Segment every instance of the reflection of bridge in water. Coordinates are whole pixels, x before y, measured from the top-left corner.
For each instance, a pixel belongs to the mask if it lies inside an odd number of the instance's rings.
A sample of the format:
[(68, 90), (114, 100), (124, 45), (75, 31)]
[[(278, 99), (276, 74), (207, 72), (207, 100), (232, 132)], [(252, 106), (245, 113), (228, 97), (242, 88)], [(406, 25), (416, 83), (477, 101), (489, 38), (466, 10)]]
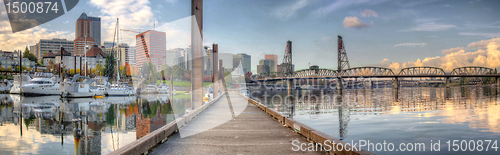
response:
[[(497, 87), (468, 87), (436, 88), (432, 87), (420, 88), (400, 88), (399, 95), (394, 95), (394, 89), (356, 89), (344, 90), (341, 96), (335, 92), (328, 92), (324, 90), (319, 90), (297, 91), (291, 92), (287, 99), (284, 97), (274, 97), (288, 95), (289, 93), (285, 91), (279, 91), (275, 94), (269, 94), (267, 98), (261, 96), (260, 98), (264, 104), (271, 108), (291, 117), (299, 115), (308, 115), (312, 119), (321, 119), (319, 114), (328, 114), (326, 113), (338, 114), (339, 124), (339, 134), (341, 139), (347, 137), (348, 125), (352, 116), (377, 115), (404, 114), (409, 114), (430, 111), (443, 111), (451, 109), (460, 110), (486, 108), (491, 104), (495, 104), (498, 100), (497, 96), (500, 91)], [(398, 96), (399, 100), (393, 97)]]

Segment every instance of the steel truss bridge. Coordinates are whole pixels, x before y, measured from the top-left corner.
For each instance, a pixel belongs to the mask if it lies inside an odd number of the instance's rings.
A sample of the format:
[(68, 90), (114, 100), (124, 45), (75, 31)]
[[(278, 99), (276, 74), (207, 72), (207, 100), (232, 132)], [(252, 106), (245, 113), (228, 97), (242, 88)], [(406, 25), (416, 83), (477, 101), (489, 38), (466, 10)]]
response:
[(255, 75), (254, 74), (252, 78), (256, 81), (276, 81), (288, 79), (288, 80), (297, 79), (318, 79), (349, 78), (402, 78), (425, 77), (442, 77), (446, 78), (453, 77), (500, 77), (500, 74), (494, 73), (494, 69), (484, 67), (472, 66), (466, 67), (461, 67), (453, 69), (450, 73), (446, 73), (443, 69), (435, 67), (414, 67), (404, 68), (400, 70), (397, 74), (392, 70), (388, 68), (378, 67), (358, 67), (346, 69), (339, 72), (337, 70), (327, 69), (309, 69), (299, 70), (287, 75), (284, 73), (277, 72), (260, 74)]

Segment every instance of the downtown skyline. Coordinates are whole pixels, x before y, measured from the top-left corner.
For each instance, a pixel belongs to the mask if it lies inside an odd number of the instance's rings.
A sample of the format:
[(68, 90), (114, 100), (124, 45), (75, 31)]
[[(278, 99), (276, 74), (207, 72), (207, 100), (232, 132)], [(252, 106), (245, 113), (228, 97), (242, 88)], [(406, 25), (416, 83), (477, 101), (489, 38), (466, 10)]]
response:
[[(430, 66), (442, 68), (449, 72), (453, 67), (472, 66), (481, 66), (493, 68), (500, 68), (500, 32), (500, 17), (496, 16), (499, 11), (492, 8), (500, 3), (495, 1), (445, 1), (433, 0), (413, 2), (404, 0), (396, 1), (317, 1), (303, 0), (281, 1), (204, 1), (204, 45), (218, 43), (220, 53), (245, 53), (252, 56), (252, 64), (258, 64), (259, 59), (264, 59), (265, 54), (278, 54), (278, 63), (282, 63), (287, 40), (293, 41), (293, 61), (297, 70), (307, 68), (309, 64), (325, 68), (335, 69), (337, 56), (337, 34), (343, 37), (351, 67), (368, 66), (379, 66), (398, 70), (405, 67), (420, 66)], [(155, 1), (143, 0), (106, 1), (100, 0), (80, 1), (75, 8), (59, 18), (37, 27), (13, 34), (3, 5), (0, 9), (0, 50), (11, 51), (21, 49), (28, 45), (32, 45), (40, 39), (64, 38), (69, 39), (74, 38), (74, 22), (84, 10), (89, 16), (102, 17), (102, 41), (112, 41), (116, 18), (120, 18), (120, 28), (144, 31), (154, 29), (167, 33), (167, 49), (188, 47), (190, 43), (190, 1), (166, 0)], [(123, 42), (132, 45), (136, 34), (121, 32)], [(252, 65), (252, 71), (256, 71), (256, 65)]]

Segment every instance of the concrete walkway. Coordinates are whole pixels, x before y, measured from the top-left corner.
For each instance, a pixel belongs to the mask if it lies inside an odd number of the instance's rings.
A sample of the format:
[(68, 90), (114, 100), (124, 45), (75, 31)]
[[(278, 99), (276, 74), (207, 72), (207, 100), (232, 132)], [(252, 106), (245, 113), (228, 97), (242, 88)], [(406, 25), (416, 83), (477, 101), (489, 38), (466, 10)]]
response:
[(291, 147), (298, 148), (291, 144), (293, 140), (297, 140), (301, 143), (307, 143), (306, 139), (302, 136), (294, 132), (289, 128), (285, 127), (270, 116), (237, 94), (233, 93), (229, 93), (232, 108), (235, 114), (233, 119), (228, 101), (225, 96), (211, 106), (184, 127), (177, 133), (171, 136), (165, 143), (161, 144), (152, 150), (149, 154), (245, 154), (326, 154), (326, 152), (294, 152)]

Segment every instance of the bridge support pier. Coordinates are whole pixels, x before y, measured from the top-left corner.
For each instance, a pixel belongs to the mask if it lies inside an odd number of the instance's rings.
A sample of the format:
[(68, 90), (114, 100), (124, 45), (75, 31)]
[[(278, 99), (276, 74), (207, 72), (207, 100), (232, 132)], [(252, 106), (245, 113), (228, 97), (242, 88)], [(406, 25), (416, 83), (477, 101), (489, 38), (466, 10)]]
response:
[(450, 82), (451, 82), (449, 77), (446, 77), (445, 80), (446, 84), (446, 88), (450, 88)]
[(500, 87), (500, 78), (498, 77), (495, 78), (496, 86), (499, 87)]
[(400, 88), (399, 87), (399, 83), (400, 85), (398, 78), (396, 77), (393, 82), (393, 87), (396, 89)]
[(343, 78), (339, 77), (337, 79), (337, 90), (342, 90), (343, 88), (342, 79)]
[(365, 88), (367, 89), (372, 88), (372, 82), (370, 78), (369, 80), (365, 80)]

